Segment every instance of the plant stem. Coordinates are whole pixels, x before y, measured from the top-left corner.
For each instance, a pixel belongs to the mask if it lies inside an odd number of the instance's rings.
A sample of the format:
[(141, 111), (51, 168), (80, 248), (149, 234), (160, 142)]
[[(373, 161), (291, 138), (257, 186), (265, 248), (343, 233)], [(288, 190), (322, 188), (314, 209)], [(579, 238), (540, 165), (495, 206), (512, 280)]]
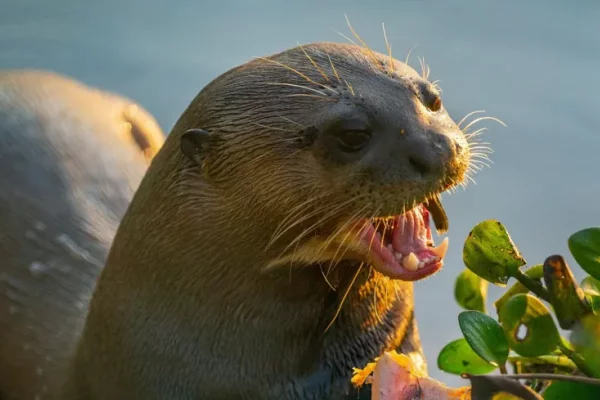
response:
[(568, 368), (572, 369), (576, 369), (577, 365), (573, 362), (566, 356), (552, 355), (546, 355), (548, 356), (530, 357), (512, 356), (508, 358), (508, 362), (519, 362), (533, 364), (538, 364), (550, 365)]
[(522, 272), (518, 269), (515, 269), (512, 276), (516, 279), (529, 290), (546, 302), (551, 303), (550, 296), (548, 292), (545, 287)]
[(502, 375), (506, 375), (507, 373), (506, 365), (504, 364), (500, 364), (499, 367), (499, 369)]
[(600, 386), (600, 379), (593, 378), (574, 375), (548, 374), (544, 373), (533, 373), (529, 374), (522, 374), (506, 375), (507, 378), (518, 379), (526, 379), (531, 380), (536, 379), (543, 380), (562, 381), (566, 381), (584, 383), (589, 384), (596, 385)]
[(559, 348), (563, 354), (573, 361), (573, 362), (581, 372), (590, 377), (594, 376), (592, 372), (586, 366), (584, 361), (573, 349), (571, 345), (566, 338), (561, 337), (561, 339), (558, 345)]

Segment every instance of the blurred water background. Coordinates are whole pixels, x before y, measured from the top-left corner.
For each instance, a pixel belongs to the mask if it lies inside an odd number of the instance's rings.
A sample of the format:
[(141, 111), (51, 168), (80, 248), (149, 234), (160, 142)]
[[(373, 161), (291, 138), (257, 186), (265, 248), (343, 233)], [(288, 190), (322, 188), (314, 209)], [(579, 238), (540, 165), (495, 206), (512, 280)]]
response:
[[(381, 26), (383, 21), (396, 57), (402, 60), (415, 44), (410, 63), (418, 69), (417, 55), (423, 57), (432, 69), (431, 80), (440, 79), (445, 106), (456, 120), (473, 110), (482, 110), (505, 121), (507, 129), (491, 121), (479, 125), (491, 128), (485, 138), (494, 147), (493, 166), (476, 175), (477, 184), (443, 198), (450, 218), (450, 248), (444, 270), (433, 278), (416, 284), (417, 314), (432, 376), (455, 385), (460, 380), (437, 370), (435, 363), (438, 352), (448, 341), (460, 337), (456, 316), (460, 310), (453, 300), (453, 281), (462, 268), (461, 246), (471, 227), (483, 219), (494, 218), (502, 221), (530, 264), (542, 262), (550, 253), (568, 255), (567, 238), (573, 231), (600, 223), (598, 163), (600, 112), (600, 1), (513, 0), (495, 1), (470, 0), (448, 1), (420, 0), (306, 0), (302, 1), (248, 0), (100, 0), (0, 0), (0, 68), (45, 68), (68, 75), (91, 85), (112, 90), (137, 100), (151, 112), (167, 132), (200, 89), (219, 74), (256, 56), (268, 55), (302, 43), (320, 41), (345, 41), (333, 29), (349, 34), (343, 14), (347, 14), (355, 29), (375, 50), (386, 52)], [(492, 289), (492, 298), (499, 292)]]

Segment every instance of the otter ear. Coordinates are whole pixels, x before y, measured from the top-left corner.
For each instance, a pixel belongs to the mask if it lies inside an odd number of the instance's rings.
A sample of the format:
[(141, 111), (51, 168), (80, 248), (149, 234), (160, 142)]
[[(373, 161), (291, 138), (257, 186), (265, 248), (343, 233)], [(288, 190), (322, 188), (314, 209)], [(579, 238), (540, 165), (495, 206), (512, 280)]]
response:
[(210, 135), (207, 131), (200, 129), (190, 129), (183, 133), (180, 140), (180, 147), (183, 154), (192, 161), (198, 165), (201, 165), (203, 155), (207, 149), (210, 137)]

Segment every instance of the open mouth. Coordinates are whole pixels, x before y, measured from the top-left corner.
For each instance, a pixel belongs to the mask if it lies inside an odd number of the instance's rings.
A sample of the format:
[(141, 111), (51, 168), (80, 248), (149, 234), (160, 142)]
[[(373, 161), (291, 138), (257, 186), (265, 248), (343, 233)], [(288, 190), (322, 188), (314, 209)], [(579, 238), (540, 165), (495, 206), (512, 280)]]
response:
[(388, 277), (405, 281), (413, 281), (422, 279), (439, 271), (443, 265), (443, 259), (448, 249), (448, 237), (444, 238), (439, 246), (435, 246), (430, 226), (430, 217), (432, 218), (439, 234), (446, 231), (448, 226), (448, 221), (438, 196), (401, 215), (370, 220), (362, 220), (353, 228), (359, 230), (358, 240), (359, 252), (366, 256), (369, 263), (377, 270)]

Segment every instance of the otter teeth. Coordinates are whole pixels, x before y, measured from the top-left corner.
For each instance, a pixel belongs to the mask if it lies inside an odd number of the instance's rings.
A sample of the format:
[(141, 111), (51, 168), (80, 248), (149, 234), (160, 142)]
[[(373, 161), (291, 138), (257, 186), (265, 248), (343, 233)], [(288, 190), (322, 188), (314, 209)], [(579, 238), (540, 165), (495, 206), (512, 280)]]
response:
[(424, 266), (424, 262), (422, 266), (421, 266), (418, 257), (412, 252), (409, 255), (403, 259), (402, 262), (403, 267), (410, 271), (416, 271), (420, 266), (421, 268)]
[(436, 247), (427, 247), (433, 254), (420, 261), (418, 257), (414, 252), (411, 252), (406, 256), (399, 252), (394, 250), (393, 245), (391, 244), (386, 245), (387, 250), (393, 255), (396, 261), (406, 269), (413, 272), (423, 268), (427, 265), (442, 260), (447, 253), (449, 241), (447, 237)]
[(404, 258), (403, 254), (402, 254), (398, 252), (393, 252), (393, 254), (396, 260), (399, 264), (402, 264), (403, 258)]
[(439, 257), (434, 255), (426, 258), (421, 261), (419, 261), (417, 256), (411, 252), (408, 256), (404, 256), (398, 252), (392, 252), (397, 262), (403, 265), (407, 269), (411, 271), (415, 271), (418, 269), (424, 268), (427, 264), (440, 261), (442, 259)]
[(436, 256), (432, 256), (427, 258), (422, 261), (423, 265), (428, 264), (434, 262), (436, 262), (440, 260), (440, 258)]
[(436, 247), (432, 247), (428, 249), (434, 254), (442, 260), (445, 256), (447, 252), (449, 246), (449, 242), (448, 237), (447, 238), (446, 236), (440, 245)]

